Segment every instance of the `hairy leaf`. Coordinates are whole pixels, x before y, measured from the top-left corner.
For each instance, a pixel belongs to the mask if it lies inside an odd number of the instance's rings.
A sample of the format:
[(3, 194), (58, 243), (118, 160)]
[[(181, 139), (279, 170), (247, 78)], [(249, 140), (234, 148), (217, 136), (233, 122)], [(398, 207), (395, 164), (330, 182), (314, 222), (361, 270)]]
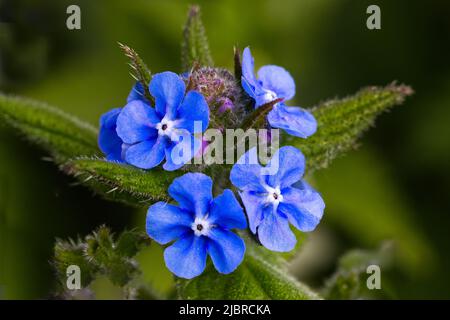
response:
[(149, 91), (148, 86), (150, 82), (151, 78), (151, 73), (146, 64), (133, 48), (132, 48), (119, 42), (120, 49), (121, 48), (125, 54), (130, 60), (129, 65), (131, 69), (131, 75), (135, 80), (140, 82), (144, 89), (144, 93), (146, 98), (150, 101), (153, 106), (154, 104), (154, 100)]
[(219, 274), (210, 263), (206, 271), (200, 276), (191, 280), (179, 280), (179, 296), (183, 299), (231, 299), (235, 300), (244, 299), (258, 299), (299, 300), (320, 299), (319, 296), (306, 286), (288, 275), (283, 261), (278, 257), (267, 250), (258, 248), (251, 244), (247, 244), (247, 252), (243, 262), (233, 273), (227, 275)]
[(183, 30), (183, 38), (181, 48), (183, 73), (190, 70), (196, 61), (203, 66), (213, 66), (213, 61), (210, 52), (205, 30), (201, 18), (200, 7), (196, 5), (192, 5), (189, 11), (187, 20)]
[(129, 258), (133, 257), (138, 254), (139, 251), (142, 247), (142, 243), (148, 242), (148, 236), (139, 232), (136, 232), (136, 230), (126, 230), (121, 233), (116, 242), (115, 249), (118, 254), (124, 257), (129, 257)]
[(8, 95), (0, 94), (0, 121), (9, 126), (16, 129), (31, 141), (47, 149), (55, 158), (58, 163), (73, 157), (83, 155), (95, 155), (99, 152), (97, 146), (97, 129), (81, 121), (76, 118), (65, 113), (44, 103)]
[(80, 182), (87, 185), (97, 192), (103, 195), (108, 199), (123, 202), (135, 206), (140, 206), (157, 201), (168, 201), (167, 189), (175, 177), (179, 176), (183, 172), (170, 172), (157, 169), (146, 171), (127, 165), (107, 161), (95, 158), (79, 158), (68, 161), (61, 167), (66, 173), (76, 176)]
[(72, 240), (66, 241), (58, 240), (55, 245), (54, 252), (55, 255), (53, 265), (57, 273), (61, 288), (65, 288), (67, 276), (67, 268), (71, 265), (75, 265), (79, 267), (82, 273), (81, 282), (81, 286), (84, 287), (88, 285), (93, 280), (98, 269), (96, 265), (91, 264), (85, 257), (85, 245), (80, 242), (76, 242)]
[[(124, 286), (134, 278), (139, 272), (136, 261), (132, 259), (135, 255), (144, 245), (149, 243), (149, 238), (145, 235), (135, 230), (125, 231), (116, 240), (109, 228), (102, 226), (98, 230), (87, 236), (82, 240), (57, 241), (55, 248), (55, 257), (54, 264), (61, 284), (64, 289), (66, 274), (66, 270), (69, 265), (76, 265), (80, 267), (81, 273), (82, 286), (85, 287), (99, 275), (107, 275), (113, 284)], [(128, 244), (124, 245), (123, 241), (126, 237)], [(133, 240), (134, 244), (130, 245), (130, 240)]]
[(391, 107), (402, 103), (406, 97), (414, 93), (409, 86), (392, 84), (383, 88), (379, 87), (372, 87), (364, 89), (353, 96), (348, 97), (341, 100), (332, 100), (315, 107), (312, 111), (318, 123), (318, 129), (316, 133), (307, 139), (302, 139), (290, 137), (287, 138), (285, 144), (289, 144), (300, 148), (306, 157), (309, 172), (322, 168), (327, 167), (331, 161), (341, 154), (346, 152), (356, 147), (357, 140), (363, 132), (373, 125), (375, 118), (381, 113), (388, 110)]
[[(366, 285), (367, 278), (371, 275), (366, 272), (368, 266), (373, 265), (379, 266), (383, 273), (391, 267), (392, 262), (393, 248), (392, 243), (385, 242), (379, 250), (373, 251), (359, 250), (355, 249), (348, 252), (339, 259), (337, 271), (327, 281), (323, 290), (324, 297), (328, 299), (352, 299), (371, 298), (376, 292), (371, 292)], [(386, 287), (386, 281), (383, 281), (383, 287)], [(386, 293), (386, 288), (384, 288), (383, 293)]]

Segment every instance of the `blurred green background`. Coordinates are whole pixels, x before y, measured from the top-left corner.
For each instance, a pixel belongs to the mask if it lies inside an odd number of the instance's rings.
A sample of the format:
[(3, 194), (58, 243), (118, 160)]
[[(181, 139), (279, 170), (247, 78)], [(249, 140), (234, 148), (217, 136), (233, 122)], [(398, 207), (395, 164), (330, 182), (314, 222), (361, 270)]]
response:
[[(276, 64), (286, 67), (297, 81), (296, 103), (307, 108), (327, 99), (349, 95), (366, 85), (385, 85), (395, 80), (412, 86), (417, 93), (403, 105), (380, 117), (375, 128), (363, 137), (361, 148), (335, 161), (330, 168), (315, 174), (312, 181), (322, 193), (327, 205), (323, 221), (305, 245), (309, 250), (293, 261), (292, 272), (311, 286), (320, 286), (336, 267), (337, 257), (350, 248), (376, 249), (384, 240), (394, 240), (396, 247), (396, 269), (386, 280), (387, 298), (450, 298), (450, 77), (450, 1), (291, 0), (213, 1), (196, 1), (202, 6), (204, 22), (216, 65), (232, 68), (233, 46), (251, 46), (257, 65)], [(180, 48), (181, 32), (189, 2), (177, 0), (92, 1), (0, 0), (0, 90), (45, 101), (94, 124), (102, 113), (113, 107), (123, 106), (133, 81), (117, 41), (127, 44), (139, 52), (153, 72), (180, 71)], [(85, 235), (103, 223), (118, 231), (125, 226), (144, 227), (145, 210), (135, 210), (102, 200), (58, 171), (53, 164), (42, 160), (45, 154), (0, 126), (0, 299), (49, 298), (56, 282), (50, 263), (55, 239)], [(147, 280), (163, 291), (171, 290), (172, 278), (163, 265), (160, 248), (154, 246), (139, 257)], [(381, 6), (382, 29), (373, 31), (366, 29), (366, 9), (371, 3)], [(71, 4), (80, 5), (82, 29), (71, 31), (66, 28), (66, 7)], [(117, 290), (101, 278), (95, 284), (99, 298), (118, 298)]]

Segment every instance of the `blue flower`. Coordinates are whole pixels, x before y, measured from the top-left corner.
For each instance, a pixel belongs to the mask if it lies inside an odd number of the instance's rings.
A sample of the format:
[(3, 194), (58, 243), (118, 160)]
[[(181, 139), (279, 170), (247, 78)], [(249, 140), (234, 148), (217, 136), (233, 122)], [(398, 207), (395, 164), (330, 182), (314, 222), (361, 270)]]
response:
[(119, 137), (116, 132), (116, 124), (119, 113), (120, 115), (121, 108), (115, 108), (102, 115), (100, 119), (100, 127), (98, 139), (99, 149), (106, 155), (106, 159), (110, 161), (122, 161), (122, 149), (123, 141)]
[(283, 101), (276, 104), (268, 115), (267, 120), (272, 127), (285, 130), (288, 134), (300, 137), (305, 138), (315, 133), (317, 126), (316, 120), (311, 113), (299, 107), (286, 106), (284, 102), (293, 98), (295, 94), (295, 83), (291, 75), (284, 68), (273, 65), (267, 65), (260, 68), (257, 74), (257, 79), (254, 73), (254, 60), (248, 47), (244, 49), (242, 65), (242, 76), (241, 81), (244, 89), (255, 101), (255, 107), (257, 108), (276, 99), (283, 99)]
[(132, 100), (124, 107), (117, 119), (117, 133), (123, 142), (130, 145), (125, 153), (125, 159), (127, 163), (143, 169), (149, 169), (158, 165), (166, 158), (163, 168), (167, 170), (174, 170), (178, 169), (191, 160), (197, 153), (201, 146), (200, 142), (193, 134), (205, 131), (209, 121), (209, 108), (203, 96), (195, 91), (190, 91), (185, 95), (185, 83), (179, 76), (170, 71), (154, 75), (149, 85), (149, 90), (155, 101), (154, 109), (149, 103), (142, 99)]
[(227, 189), (220, 195), (213, 199), (212, 194), (212, 181), (210, 177), (200, 173), (188, 173), (173, 180), (168, 191), (172, 198), (178, 202), (178, 206), (162, 202), (158, 202), (149, 208), (146, 221), (146, 230), (149, 236), (160, 244), (166, 244), (175, 240), (173, 244), (164, 250), (164, 256), (167, 267), (177, 276), (190, 279), (199, 275), (204, 271), (208, 253), (215, 267), (220, 273), (227, 274), (235, 270), (242, 261), (245, 253), (245, 245), (243, 240), (230, 230), (235, 229), (243, 229), (247, 227), (245, 216), (242, 209), (231, 190)]
[[(102, 115), (100, 119), (100, 127), (98, 141), (100, 149), (106, 156), (106, 160), (112, 161), (123, 162), (124, 158), (124, 153), (129, 146), (128, 144), (123, 143), (122, 139), (117, 135), (116, 128), (117, 119), (122, 109), (123, 108), (115, 108)], [(140, 82), (136, 82), (129, 94), (127, 99), (127, 103), (136, 100), (141, 100), (146, 102), (147, 100), (144, 95), (144, 87)]]
[(242, 156), (233, 167), (230, 174), (230, 180), (240, 191), (240, 195), (246, 210), (250, 228), (253, 233), (258, 235), (260, 241), (267, 249), (284, 252), (292, 250), (296, 243), (296, 238), (290, 228), (289, 223), (301, 231), (306, 232), (314, 230), (322, 218), (325, 205), (319, 193), (301, 179), (304, 172), (305, 162), (304, 157), (300, 151), (293, 147), (287, 146), (279, 149), (264, 168), (258, 163), (256, 148), (252, 149)]

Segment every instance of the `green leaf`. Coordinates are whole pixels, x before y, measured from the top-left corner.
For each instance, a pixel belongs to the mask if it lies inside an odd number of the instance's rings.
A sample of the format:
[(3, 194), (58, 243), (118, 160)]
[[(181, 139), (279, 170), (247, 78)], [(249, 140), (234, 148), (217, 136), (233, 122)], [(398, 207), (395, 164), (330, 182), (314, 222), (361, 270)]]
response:
[(309, 172), (322, 168), (327, 167), (331, 161), (341, 154), (355, 148), (358, 139), (362, 133), (372, 126), (377, 116), (395, 105), (401, 104), (405, 98), (413, 93), (412, 89), (408, 86), (392, 84), (383, 88), (379, 87), (372, 87), (364, 89), (353, 96), (345, 98), (341, 100), (332, 100), (322, 104), (312, 110), (318, 124), (318, 129), (316, 133), (307, 139), (288, 137), (285, 144), (289, 144), (298, 147), (306, 156)]
[(111, 162), (95, 158), (78, 158), (69, 161), (62, 166), (62, 170), (71, 175), (75, 176), (81, 183), (90, 187), (94, 190), (108, 199), (125, 203), (134, 206), (143, 206), (156, 201), (169, 201), (167, 190), (173, 179), (179, 176), (183, 172), (172, 172), (164, 171), (159, 168), (147, 171), (142, 170), (128, 165)]
[[(136, 231), (124, 231), (119, 237), (117, 243), (113, 239), (110, 229), (102, 225), (96, 232), (86, 237), (86, 254), (87, 258), (92, 264), (97, 265), (103, 274), (107, 275), (113, 284), (123, 286), (127, 284), (139, 271), (137, 267), (136, 262), (131, 259), (143, 245), (149, 243), (148, 237)], [(124, 234), (126, 238), (133, 237), (136, 241), (135, 245), (137, 249), (131, 248), (127, 245), (128, 248), (124, 247), (123, 244), (119, 247), (119, 241), (123, 241)]]
[[(348, 252), (339, 259), (337, 271), (328, 279), (323, 290), (323, 296), (327, 299), (353, 299), (370, 298), (376, 293), (368, 289), (366, 285), (367, 277), (369, 276), (366, 272), (368, 266), (373, 265), (379, 266), (383, 273), (391, 267), (393, 256), (393, 248), (392, 243), (386, 242), (378, 250), (374, 251), (363, 250), (355, 249)], [(386, 281), (383, 281), (383, 291), (386, 291)]]
[[(70, 240), (66, 242), (62, 241), (57, 241), (55, 248), (55, 267), (61, 283), (64, 287), (66, 276), (66, 268), (70, 265), (79, 265), (82, 276), (81, 278), (83, 287), (87, 286), (98, 276), (106, 275), (114, 285), (124, 286), (130, 282), (139, 272), (137, 263), (133, 258), (142, 247), (150, 242), (147, 236), (135, 230), (125, 231), (120, 235), (116, 242), (109, 228), (101, 226), (98, 230), (87, 236), (83, 240), (79, 239), (77, 242)], [(133, 245), (129, 242), (134, 240)]]
[(119, 46), (130, 60), (129, 66), (132, 70), (130, 74), (135, 80), (140, 82), (144, 89), (145, 96), (151, 103), (151, 105), (154, 105), (154, 100), (149, 91), (148, 86), (150, 82), (151, 78), (151, 73), (144, 61), (140, 57), (135, 50), (126, 45), (119, 42)]
[(135, 230), (123, 231), (118, 238), (116, 242), (116, 250), (118, 254), (124, 257), (129, 257), (129, 258), (133, 257), (138, 254), (139, 250), (142, 248), (142, 244), (148, 242), (149, 240), (148, 236), (139, 232)]
[(247, 244), (247, 251), (243, 263), (232, 273), (227, 275), (219, 274), (210, 263), (204, 273), (198, 277), (191, 280), (179, 280), (179, 284), (178, 289), (180, 298), (185, 299), (231, 299), (235, 300), (244, 299), (262, 299), (299, 300), (320, 299), (320, 297), (305, 285), (299, 282), (292, 277), (288, 275), (283, 261), (278, 257), (267, 250), (258, 248), (251, 244)]
[(94, 155), (98, 154), (97, 141), (97, 129), (79, 120), (78, 119), (44, 103), (18, 97), (6, 95), (0, 93), (0, 121), (9, 126), (17, 130), (29, 140), (35, 143), (49, 151), (56, 161), (60, 162), (76, 156), (85, 155)]
[(61, 289), (66, 287), (67, 269), (70, 265), (77, 265), (80, 269), (82, 274), (81, 279), (81, 283), (82, 287), (87, 287), (95, 277), (95, 274), (98, 270), (98, 266), (91, 263), (85, 258), (85, 245), (79, 241), (77, 242), (71, 240), (67, 241), (57, 240), (54, 250), (55, 254), (53, 265), (56, 271)]
[(196, 61), (203, 66), (213, 66), (213, 61), (210, 52), (208, 42), (203, 24), (201, 20), (200, 6), (194, 5), (190, 7), (187, 20), (183, 30), (183, 38), (181, 48), (183, 72), (191, 69)]

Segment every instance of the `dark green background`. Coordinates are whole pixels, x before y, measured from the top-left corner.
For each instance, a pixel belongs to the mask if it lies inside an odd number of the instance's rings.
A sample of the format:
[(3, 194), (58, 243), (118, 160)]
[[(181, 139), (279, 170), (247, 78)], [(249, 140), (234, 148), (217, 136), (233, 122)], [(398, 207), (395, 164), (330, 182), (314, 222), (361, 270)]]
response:
[[(338, 160), (329, 168), (315, 175), (312, 183), (323, 193), (327, 206), (324, 219), (312, 237), (308, 253), (293, 268), (295, 275), (314, 286), (319, 286), (335, 267), (337, 256), (352, 247), (375, 249), (385, 240), (393, 240), (398, 247), (396, 272), (389, 278), (387, 298), (450, 298), (450, 206), (449, 202), (450, 180), (450, 1), (279, 0), (263, 1), (201, 1), (204, 21), (215, 61), (218, 66), (232, 67), (232, 47), (250, 45), (258, 67), (265, 64), (278, 64), (288, 69), (297, 81), (296, 105), (308, 107), (326, 99), (348, 95), (367, 85), (385, 85), (394, 80), (411, 85), (417, 93), (404, 104), (379, 117), (375, 128), (363, 137), (361, 148)], [(133, 82), (117, 41), (128, 44), (139, 52), (153, 72), (180, 71), (180, 48), (181, 32), (189, 2), (160, 0), (106, 1), (52, 1), (0, 0), (0, 90), (46, 101), (95, 124), (102, 113), (111, 108), (123, 105)], [(55, 283), (50, 263), (55, 237), (83, 236), (104, 222), (118, 232), (125, 226), (143, 227), (145, 210), (137, 212), (113, 203), (105, 202), (57, 171), (53, 164), (43, 161), (44, 153), (19, 139), (14, 133), (2, 128), (0, 132), (0, 298), (48, 298)], [(161, 290), (169, 290), (172, 280), (162, 263), (161, 250), (156, 246), (139, 256), (146, 278)], [(69, 32), (65, 25), (68, 4), (79, 4), (82, 15), (82, 30)], [(366, 27), (366, 9), (369, 4), (379, 4), (382, 14), (382, 30), (369, 31)], [(118, 297), (118, 292), (103, 278), (94, 284), (100, 298)]]

